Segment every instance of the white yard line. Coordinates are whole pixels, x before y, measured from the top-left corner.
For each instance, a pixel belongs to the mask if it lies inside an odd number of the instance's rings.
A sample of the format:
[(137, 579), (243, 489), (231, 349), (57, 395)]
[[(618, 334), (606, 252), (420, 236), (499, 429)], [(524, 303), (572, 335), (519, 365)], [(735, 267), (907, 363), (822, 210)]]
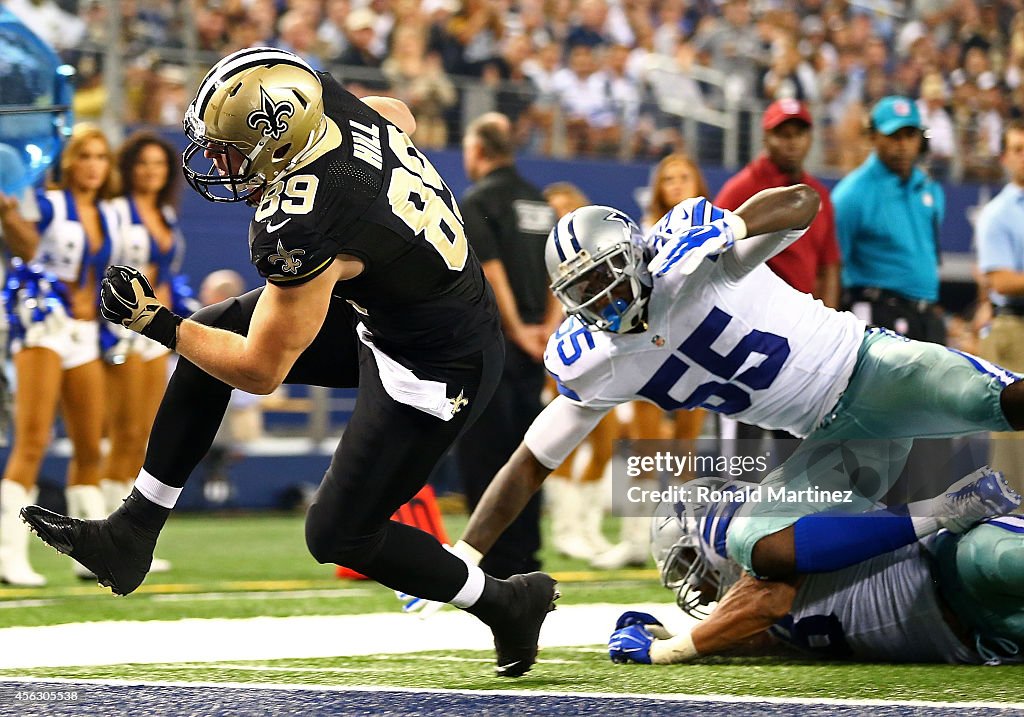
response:
[[(338, 616), (263, 617), (240, 619), (187, 619), (172, 621), (114, 621), (0, 629), (0, 669), (138, 663), (159, 663), (281, 659), (404, 653), (432, 650), (492, 650), (491, 632), (472, 616), (449, 608), (426, 620), (398, 613), (384, 613)], [(668, 604), (593, 604), (560, 607), (548, 617), (541, 635), (541, 647), (604, 645), (620, 612), (631, 609), (654, 612), (673, 632), (690, 625), (688, 617)]]

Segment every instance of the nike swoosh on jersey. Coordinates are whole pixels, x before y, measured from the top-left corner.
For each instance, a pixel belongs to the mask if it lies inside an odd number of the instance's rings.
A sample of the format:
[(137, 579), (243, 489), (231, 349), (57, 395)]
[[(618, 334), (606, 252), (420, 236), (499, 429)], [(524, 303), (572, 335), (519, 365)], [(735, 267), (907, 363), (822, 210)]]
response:
[(271, 233), (281, 228), (289, 222), (291, 221), (291, 216), (278, 224), (268, 223), (267, 226), (267, 233)]

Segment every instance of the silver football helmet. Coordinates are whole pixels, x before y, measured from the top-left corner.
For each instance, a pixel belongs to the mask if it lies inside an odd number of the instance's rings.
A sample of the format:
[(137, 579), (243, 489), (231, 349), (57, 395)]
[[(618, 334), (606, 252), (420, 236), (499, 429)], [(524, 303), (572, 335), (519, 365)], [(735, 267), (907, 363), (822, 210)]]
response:
[(651, 526), (651, 544), (652, 554), (659, 569), (662, 585), (674, 592), (678, 606), (691, 617), (701, 620), (710, 614), (709, 605), (718, 601), (741, 575), (738, 565), (711, 553), (711, 547), (701, 538), (712, 503), (696, 500), (697, 487), (705, 486), (711, 491), (719, 491), (727, 481), (714, 477), (701, 477), (684, 484), (694, 499), (672, 503), (664, 502), (656, 510)]
[(645, 311), (651, 286), (642, 232), (633, 220), (621, 211), (605, 206), (587, 206), (565, 215), (556, 225), (548, 236), (545, 259), (552, 290), (569, 314), (578, 316), (583, 323), (596, 330), (626, 333), (638, 328), (646, 328)]

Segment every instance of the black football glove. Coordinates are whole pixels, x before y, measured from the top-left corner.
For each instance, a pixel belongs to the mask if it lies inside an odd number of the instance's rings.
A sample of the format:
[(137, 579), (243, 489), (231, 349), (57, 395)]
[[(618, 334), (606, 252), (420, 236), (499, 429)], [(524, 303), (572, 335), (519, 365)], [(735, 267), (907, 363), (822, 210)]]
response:
[(101, 314), (108, 321), (119, 324), (156, 341), (172, 349), (176, 348), (178, 326), (183, 319), (170, 311), (157, 300), (149, 282), (143, 273), (130, 266), (109, 266), (106, 271), (101, 287)]

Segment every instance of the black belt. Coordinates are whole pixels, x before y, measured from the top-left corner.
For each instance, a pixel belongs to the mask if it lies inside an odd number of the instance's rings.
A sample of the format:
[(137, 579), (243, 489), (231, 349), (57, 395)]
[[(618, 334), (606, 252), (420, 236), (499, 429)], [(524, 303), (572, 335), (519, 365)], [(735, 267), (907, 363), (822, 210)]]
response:
[(1024, 317), (1024, 306), (994, 306), (994, 312), (996, 316), (1007, 316)]
[(892, 307), (896, 307), (910, 309), (918, 313), (925, 313), (930, 311), (935, 304), (926, 300), (913, 299), (890, 290), (874, 287), (856, 287), (850, 289), (851, 301), (867, 301), (873, 303), (882, 303)]

